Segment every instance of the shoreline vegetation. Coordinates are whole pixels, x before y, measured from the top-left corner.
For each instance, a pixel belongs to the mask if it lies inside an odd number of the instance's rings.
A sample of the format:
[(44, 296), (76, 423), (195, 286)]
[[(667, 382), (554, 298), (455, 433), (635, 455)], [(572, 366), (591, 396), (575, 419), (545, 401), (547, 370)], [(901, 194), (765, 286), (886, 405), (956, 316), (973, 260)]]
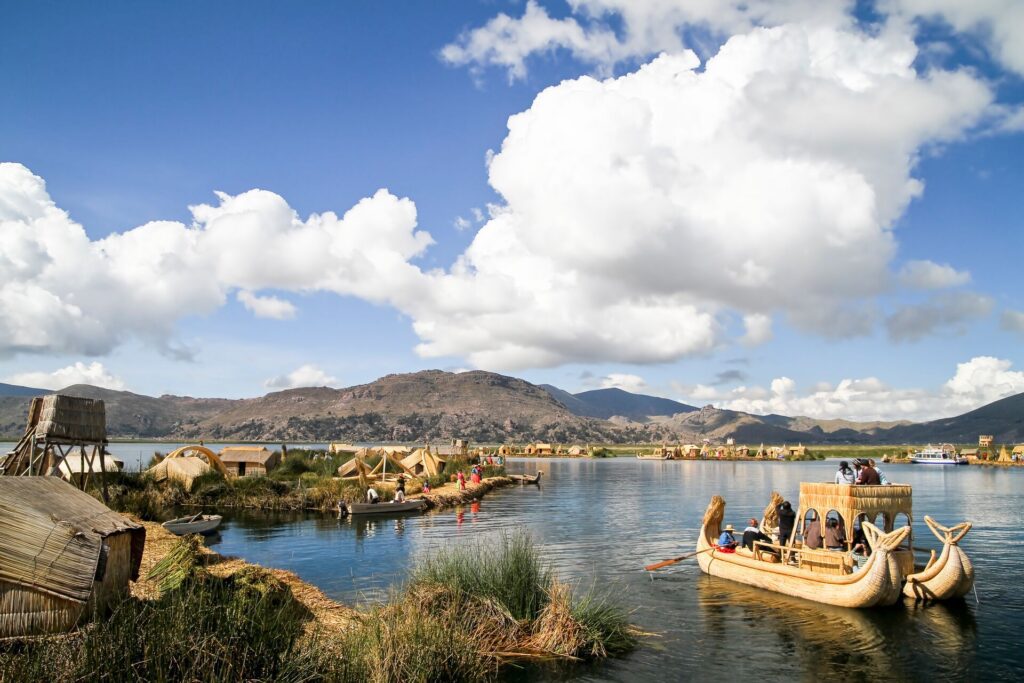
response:
[[(227, 477), (213, 469), (195, 478), (190, 484), (172, 478), (158, 482), (144, 472), (122, 472), (108, 475), (108, 505), (114, 510), (133, 514), (144, 520), (157, 521), (165, 511), (175, 508), (242, 508), (268, 510), (305, 510), (325, 512), (336, 511), (340, 500), (349, 503), (364, 501), (368, 486), (372, 485), (384, 502), (394, 499), (395, 482), (340, 478), (334, 475), (339, 466), (351, 458), (329, 456), (326, 452), (292, 448), (279, 466), (265, 476)], [(429, 509), (439, 509), (471, 502), (492, 490), (513, 483), (506, 475), (504, 467), (484, 466), (480, 484), (470, 483), (469, 459), (451, 459), (439, 475), (407, 479), (406, 496), (423, 496)], [(460, 470), (466, 476), (466, 491), (460, 491), (453, 479)], [(431, 493), (423, 493), (423, 483), (430, 483)], [(157, 452), (149, 465), (155, 464), (163, 455)], [(89, 492), (98, 497), (102, 494), (93, 487)], [(370, 466), (377, 464), (372, 457), (366, 460)]]
[(22, 642), (0, 643), (0, 681), (35, 683), (83, 680), (185, 680), (322, 681), (388, 683), (394, 681), (493, 681), (506, 666), (558, 666), (624, 654), (634, 647), (641, 633), (631, 626), (626, 612), (592, 591), (581, 594), (555, 576), (526, 533), (441, 550), (414, 566), (404, 586), (393, 591), (387, 602), (361, 612), (332, 600), (288, 571), (267, 569), (209, 551), (195, 536), (178, 539), (157, 524), (145, 521), (147, 535), (140, 580), (131, 586), (131, 593), (109, 617), (97, 616), (74, 633)]

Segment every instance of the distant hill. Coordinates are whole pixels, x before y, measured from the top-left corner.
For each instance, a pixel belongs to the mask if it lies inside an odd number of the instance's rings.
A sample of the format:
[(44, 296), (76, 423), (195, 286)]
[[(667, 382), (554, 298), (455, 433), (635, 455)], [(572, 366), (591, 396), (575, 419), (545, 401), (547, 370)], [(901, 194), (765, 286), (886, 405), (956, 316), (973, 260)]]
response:
[[(456, 373), (433, 370), (389, 375), (367, 384), (340, 389), (326, 387), (285, 390), (250, 399), (223, 399), (165, 395), (156, 397), (83, 385), (68, 386), (60, 393), (102, 399), (105, 403), (110, 437), (287, 441), (384, 441), (444, 443), (457, 436), (479, 442), (628, 443), (651, 442), (699, 443), (704, 438), (720, 443), (729, 437), (744, 445), (771, 444), (976, 442), (978, 434), (994, 434), (998, 443), (1024, 443), (1024, 394), (1007, 398), (959, 416), (917, 424), (906, 422), (859, 422), (770, 415), (761, 416), (707, 406), (699, 409), (675, 401), (608, 388), (573, 395), (551, 386), (538, 386), (517, 378), (481, 371)], [(15, 438), (23, 432), (31, 395), (45, 392), (17, 386), (30, 394), (0, 396), (0, 434)]]
[(544, 389), (576, 415), (604, 419), (608, 419), (617, 416), (625, 417), (642, 423), (652, 416), (669, 416), (681, 413), (696, 411), (695, 407), (665, 398), (633, 393), (617, 388), (610, 388), (591, 390), (573, 394), (549, 385), (541, 385)]
[(51, 390), (34, 388), (2, 383), (0, 383), (0, 397), (31, 397), (49, 394)]

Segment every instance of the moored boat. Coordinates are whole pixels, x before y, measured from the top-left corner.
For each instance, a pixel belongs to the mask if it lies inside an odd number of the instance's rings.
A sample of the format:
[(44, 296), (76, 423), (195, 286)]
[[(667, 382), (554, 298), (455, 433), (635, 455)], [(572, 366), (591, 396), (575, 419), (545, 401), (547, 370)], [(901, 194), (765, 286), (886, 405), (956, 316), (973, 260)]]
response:
[(672, 460), (673, 456), (669, 453), (659, 454), (661, 453), (646, 454), (642, 454), (638, 453), (636, 456), (637, 459), (646, 460)]
[(938, 447), (932, 447), (929, 443), (928, 447), (914, 453), (911, 457), (911, 461), (916, 464), (945, 465), (967, 465), (968, 461), (966, 457), (958, 455), (954, 446), (950, 444), (943, 444)]
[(165, 522), (161, 525), (172, 533), (177, 535), (200, 534), (210, 534), (219, 526), (222, 520), (222, 516), (218, 515), (207, 515), (201, 513), (197, 515), (182, 517)]
[(539, 484), (543, 471), (537, 471), (539, 472), (535, 475), (517, 474), (509, 475), (509, 478), (522, 484)]
[(409, 512), (420, 511), (426, 508), (427, 502), (421, 498), (416, 499), (412, 499), (399, 503), (394, 502), (378, 503), (373, 504), (369, 503), (347, 503), (348, 514), (352, 515), (361, 514), (395, 514)]
[[(851, 538), (842, 552), (808, 548), (793, 540), (784, 545), (773, 543), (756, 543), (753, 551), (741, 548), (729, 553), (717, 545), (725, 510), (725, 500), (714, 495), (706, 511), (697, 543), (697, 558), (702, 571), (714, 576), (808, 600), (843, 607), (866, 608), (893, 604), (900, 598), (905, 574), (912, 572), (913, 562), (912, 548), (902, 545), (910, 536), (910, 525), (893, 529), (896, 511), (909, 515), (911, 487), (906, 485), (860, 486), (802, 483), (797, 532), (801, 531), (807, 518), (826, 519), (825, 511), (843, 521), (845, 529), (852, 529), (858, 520), (871, 551), (862, 566), (853, 555)], [(877, 527), (868, 519), (876, 519), (880, 512), (883, 516), (883, 530)]]
[(952, 527), (944, 527), (926, 515), (924, 519), (932, 533), (944, 544), (938, 558), (933, 550), (929, 562), (918, 571), (907, 576), (903, 591), (906, 596), (914, 599), (936, 601), (960, 598), (966, 595), (974, 585), (974, 571), (973, 564), (958, 544), (972, 527), (971, 522), (963, 522)]

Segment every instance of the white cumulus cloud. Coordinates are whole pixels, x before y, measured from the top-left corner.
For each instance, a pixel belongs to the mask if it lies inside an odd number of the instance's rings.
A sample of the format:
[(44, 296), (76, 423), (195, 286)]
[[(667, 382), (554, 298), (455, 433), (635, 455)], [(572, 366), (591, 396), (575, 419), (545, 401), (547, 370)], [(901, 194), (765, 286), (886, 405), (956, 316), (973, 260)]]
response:
[(263, 383), (266, 388), (279, 390), (306, 387), (317, 387), (334, 385), (338, 380), (334, 377), (329, 375), (318, 367), (312, 364), (305, 364), (290, 373), (268, 379)]
[(294, 318), (297, 309), (291, 302), (272, 296), (258, 296), (247, 290), (239, 290), (237, 298), (247, 310), (251, 311), (257, 317), (281, 320)]
[(647, 382), (640, 376), (634, 374), (620, 373), (612, 373), (600, 379), (600, 384), (601, 388), (617, 388), (634, 393), (640, 393), (648, 388)]
[(820, 381), (806, 393), (800, 392), (794, 380), (784, 377), (773, 380), (769, 387), (743, 386), (728, 390), (702, 385), (678, 388), (683, 399), (697, 399), (710, 402), (718, 407), (758, 414), (778, 414), (826, 419), (877, 420), (929, 420), (961, 414), (1002, 398), (1024, 392), (1024, 372), (1013, 370), (1009, 360), (985, 356), (979, 356), (957, 365), (954, 375), (938, 388), (893, 388), (877, 377), (842, 380), (835, 384)]
[(899, 273), (900, 280), (905, 286), (916, 289), (941, 289), (958, 286), (970, 282), (970, 273), (963, 271), (959, 271), (947, 264), (939, 264), (926, 260), (916, 260), (906, 263)]
[(18, 373), (4, 378), (5, 382), (12, 384), (37, 388), (57, 390), (76, 384), (84, 384), (116, 390), (125, 390), (125, 384), (122, 379), (112, 374), (99, 362), (92, 362), (88, 364), (77, 362), (72, 365), (67, 366), (51, 372), (39, 371)]

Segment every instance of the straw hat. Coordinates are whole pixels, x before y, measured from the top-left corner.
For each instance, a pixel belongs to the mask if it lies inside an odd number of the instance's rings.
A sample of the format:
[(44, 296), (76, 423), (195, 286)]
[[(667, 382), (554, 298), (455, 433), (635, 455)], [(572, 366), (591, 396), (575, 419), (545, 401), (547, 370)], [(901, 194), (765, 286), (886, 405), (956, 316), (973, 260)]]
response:
[(729, 532), (730, 531), (735, 531), (735, 529), (733, 525), (731, 524), (727, 524), (724, 530), (725, 531)]

